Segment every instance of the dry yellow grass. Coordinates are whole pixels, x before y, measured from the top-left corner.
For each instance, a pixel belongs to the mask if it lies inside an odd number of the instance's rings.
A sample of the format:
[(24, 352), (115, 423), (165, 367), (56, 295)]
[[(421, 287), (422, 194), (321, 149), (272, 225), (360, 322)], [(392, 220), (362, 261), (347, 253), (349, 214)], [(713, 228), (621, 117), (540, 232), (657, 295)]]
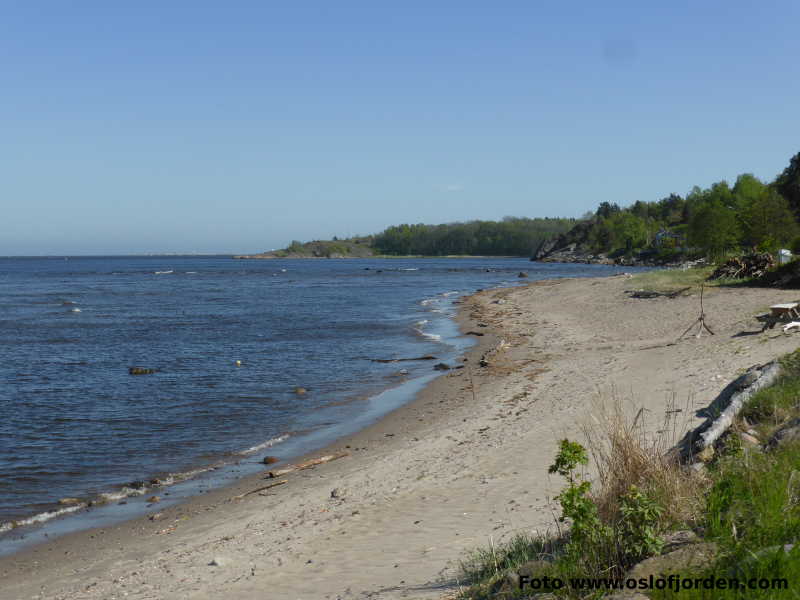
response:
[(672, 450), (683, 432), (677, 417), (683, 412), (674, 407), (674, 403), (667, 407), (663, 425), (656, 434), (648, 435), (643, 422), (643, 409), (626, 411), (620, 400), (615, 400), (610, 407), (599, 406), (595, 409), (592, 423), (585, 425), (584, 432), (598, 472), (598, 484), (594, 495), (602, 521), (613, 523), (619, 518), (620, 500), (634, 485), (664, 508), (662, 519), (664, 528), (693, 523), (703, 510), (703, 493), (707, 484), (702, 476), (683, 467)]

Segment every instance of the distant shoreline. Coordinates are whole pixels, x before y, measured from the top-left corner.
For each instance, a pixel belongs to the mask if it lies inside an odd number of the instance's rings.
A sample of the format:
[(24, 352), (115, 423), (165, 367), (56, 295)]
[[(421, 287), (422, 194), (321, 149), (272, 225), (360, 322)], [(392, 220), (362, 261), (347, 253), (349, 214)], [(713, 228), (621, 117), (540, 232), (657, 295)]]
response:
[(275, 260), (286, 259), (307, 259), (336, 260), (343, 259), (347, 260), (360, 259), (364, 260), (377, 259), (508, 259), (512, 258), (525, 259), (529, 259), (529, 256), (507, 255), (383, 255), (361, 256), (319, 256), (297, 255), (278, 256), (268, 253), (263, 254), (243, 255), (232, 255), (233, 259)]

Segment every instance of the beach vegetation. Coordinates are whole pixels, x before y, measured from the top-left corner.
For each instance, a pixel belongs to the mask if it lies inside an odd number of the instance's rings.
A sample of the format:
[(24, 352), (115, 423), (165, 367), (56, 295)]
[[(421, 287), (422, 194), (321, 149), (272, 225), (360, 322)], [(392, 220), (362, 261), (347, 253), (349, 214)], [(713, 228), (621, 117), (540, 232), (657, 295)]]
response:
[[(536, 536), (517, 535), (508, 542), (472, 553), (462, 565), (466, 586), (460, 590), (461, 599), (506, 598), (535, 598), (533, 591), (520, 588), (520, 575), (533, 573), (540, 581), (556, 579), (625, 577), (641, 558), (662, 554), (669, 531), (692, 529), (697, 537), (688, 554), (709, 551), (708, 559), (689, 569), (675, 562), (668, 572), (683, 581), (738, 581), (737, 586), (696, 585), (691, 588), (638, 590), (650, 598), (683, 600), (796, 599), (800, 568), (800, 439), (774, 443), (776, 433), (799, 422), (800, 414), (800, 350), (781, 358), (782, 374), (775, 384), (754, 394), (742, 410), (703, 475), (680, 464), (668, 447), (678, 432), (673, 422), (670, 436), (647, 437), (641, 423), (642, 413), (629, 420), (616, 404), (610, 411), (602, 411), (591, 425), (587, 448), (570, 440), (562, 440), (550, 471), (563, 476), (567, 484), (557, 498), (562, 508), (560, 519), (571, 524), (569, 531), (557, 526), (554, 535)], [(610, 589), (592, 590), (550, 586), (546, 591), (563, 598), (599, 598), (612, 593)], [(740, 432), (746, 431), (763, 442), (758, 446), (744, 444)], [(596, 474), (590, 481), (586, 476), (587, 463), (594, 463)]]
[[(702, 513), (704, 484), (701, 476), (685, 473), (675, 455), (665, 452), (676, 434), (676, 427), (667, 425), (656, 437), (646, 435), (640, 412), (632, 420), (618, 401), (609, 411), (598, 407), (594, 422), (584, 430), (589, 433), (586, 446), (567, 439), (562, 440), (549, 471), (564, 478), (566, 485), (556, 498), (561, 509), (552, 535), (516, 535), (507, 543), (474, 551), (462, 564), (463, 577), (470, 585), (462, 590), (461, 598), (468, 599), (527, 597), (519, 585), (519, 575), (524, 573), (541, 581), (568, 581), (575, 578), (599, 578), (622, 577), (629, 568), (641, 559), (658, 554), (663, 549), (665, 533), (674, 529), (696, 526)], [(548, 591), (560, 597), (583, 598), (587, 592), (551, 586), (537, 591)], [(592, 462), (595, 476), (590, 480), (586, 470)], [(673, 422), (676, 412), (669, 412), (668, 421)]]

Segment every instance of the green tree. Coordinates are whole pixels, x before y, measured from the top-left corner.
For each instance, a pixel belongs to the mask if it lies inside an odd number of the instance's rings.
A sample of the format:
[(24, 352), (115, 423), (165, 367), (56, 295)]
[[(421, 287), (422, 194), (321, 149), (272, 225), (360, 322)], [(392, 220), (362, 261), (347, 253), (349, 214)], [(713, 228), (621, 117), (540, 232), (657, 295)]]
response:
[(743, 224), (744, 242), (750, 246), (757, 246), (766, 251), (775, 251), (781, 246), (788, 244), (798, 234), (800, 230), (787, 201), (773, 189), (764, 186), (759, 195), (744, 208), (741, 214), (741, 220)]
[(718, 258), (740, 244), (740, 228), (735, 212), (723, 204), (718, 197), (715, 199), (709, 199), (694, 210), (689, 222), (688, 230), (689, 244), (704, 251), (708, 257)]
[(616, 203), (602, 202), (599, 206), (596, 212), (597, 217), (604, 219), (610, 218), (613, 214), (619, 213), (621, 209)]
[(767, 186), (757, 178), (751, 174), (742, 174), (737, 179), (732, 191), (733, 195), (733, 203), (738, 211), (745, 211), (750, 205), (761, 197)]
[(800, 153), (796, 153), (790, 160), (790, 163), (776, 179), (774, 183), (775, 189), (785, 198), (796, 217), (800, 218)]
[(616, 250), (625, 248), (626, 252), (630, 252), (636, 248), (640, 248), (646, 245), (648, 233), (647, 225), (644, 219), (630, 212), (624, 211), (614, 214), (611, 218), (607, 219), (607, 223), (610, 233), (610, 248)]

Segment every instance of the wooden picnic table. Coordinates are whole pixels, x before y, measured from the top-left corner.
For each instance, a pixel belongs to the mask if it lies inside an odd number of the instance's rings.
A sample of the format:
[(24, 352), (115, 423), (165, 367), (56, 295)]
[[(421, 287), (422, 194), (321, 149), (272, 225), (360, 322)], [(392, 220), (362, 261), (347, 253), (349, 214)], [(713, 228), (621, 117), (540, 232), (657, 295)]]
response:
[(777, 323), (783, 322), (787, 323), (796, 320), (800, 320), (800, 302), (791, 302), (789, 303), (783, 303), (770, 306), (770, 313), (757, 316), (756, 319), (764, 323), (762, 331), (774, 328)]
[(800, 303), (796, 302), (788, 303), (777, 304), (770, 307), (771, 315), (777, 317), (781, 317), (793, 319), (800, 318), (800, 313), (798, 313), (798, 307)]

